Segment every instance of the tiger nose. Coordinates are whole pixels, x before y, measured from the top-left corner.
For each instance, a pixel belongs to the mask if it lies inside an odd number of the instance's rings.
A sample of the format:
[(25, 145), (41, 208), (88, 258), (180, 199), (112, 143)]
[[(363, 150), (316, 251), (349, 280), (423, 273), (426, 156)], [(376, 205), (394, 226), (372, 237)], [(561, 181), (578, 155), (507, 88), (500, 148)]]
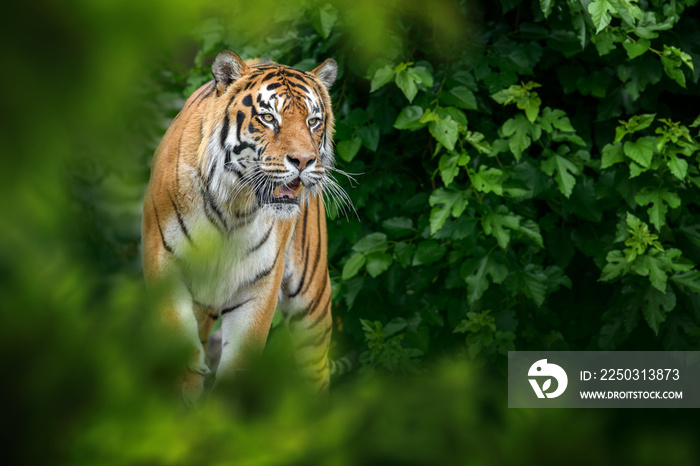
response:
[(313, 163), (316, 159), (316, 157), (311, 155), (292, 154), (290, 155), (286, 155), (287, 160), (296, 168), (301, 172), (309, 165)]

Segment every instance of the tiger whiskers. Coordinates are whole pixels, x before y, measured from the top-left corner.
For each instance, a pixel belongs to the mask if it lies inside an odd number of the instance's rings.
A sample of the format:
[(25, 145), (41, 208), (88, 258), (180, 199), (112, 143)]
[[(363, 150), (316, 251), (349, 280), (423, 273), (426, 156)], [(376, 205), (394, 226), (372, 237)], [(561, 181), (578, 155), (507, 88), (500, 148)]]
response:
[(326, 167), (329, 172), (322, 178), (321, 182), (324, 196), (327, 200), (327, 204), (333, 207), (337, 212), (343, 214), (347, 220), (350, 209), (359, 220), (359, 216), (350, 197), (344, 189), (340, 185), (333, 175), (337, 173), (345, 176), (349, 179), (351, 183), (357, 183), (357, 180), (351, 175), (361, 175), (359, 174), (350, 174), (334, 167)]

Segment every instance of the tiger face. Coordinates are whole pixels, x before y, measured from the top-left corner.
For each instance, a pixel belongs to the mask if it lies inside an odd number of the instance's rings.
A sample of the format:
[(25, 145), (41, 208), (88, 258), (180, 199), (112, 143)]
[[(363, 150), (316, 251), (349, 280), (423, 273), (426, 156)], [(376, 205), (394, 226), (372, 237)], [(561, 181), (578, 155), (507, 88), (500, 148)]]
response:
[(202, 169), (203, 173), (215, 173), (216, 166), (223, 166), (222, 174), (217, 181), (219, 191), (238, 212), (249, 212), (261, 208), (273, 217), (284, 219), (295, 215), (310, 197), (322, 194), (328, 182), (328, 171), (334, 164), (332, 141), (334, 123), (328, 90), (335, 80), (337, 72), (336, 62), (329, 59), (311, 72), (306, 72), (282, 65), (263, 62), (247, 64), (232, 52), (222, 52), (217, 57), (212, 67), (221, 114), (211, 120), (221, 122), (218, 127), (212, 128)]

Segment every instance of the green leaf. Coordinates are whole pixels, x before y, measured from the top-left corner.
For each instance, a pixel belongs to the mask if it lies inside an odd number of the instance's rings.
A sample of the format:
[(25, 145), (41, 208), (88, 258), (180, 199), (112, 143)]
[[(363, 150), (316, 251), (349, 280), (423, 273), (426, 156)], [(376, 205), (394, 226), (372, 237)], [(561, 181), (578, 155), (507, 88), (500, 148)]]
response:
[(354, 139), (340, 141), (336, 146), (336, 150), (340, 158), (347, 162), (352, 161), (360, 150), (362, 143), (362, 139), (358, 137), (352, 138)]
[(369, 150), (375, 153), (379, 145), (380, 137), (380, 130), (378, 124), (371, 124), (373, 125), (364, 126), (358, 129), (356, 134), (361, 140), (363, 145)]
[(640, 206), (651, 204), (650, 208), (647, 211), (649, 215), (650, 221), (656, 228), (658, 232), (666, 222), (665, 216), (668, 210), (667, 205), (672, 208), (676, 208), (680, 206), (681, 200), (677, 194), (669, 191), (664, 188), (655, 188), (645, 187), (636, 194), (635, 201)]
[(442, 119), (450, 118), (456, 122), (459, 125), (466, 128), (468, 122), (465, 113), (461, 110), (455, 107), (438, 107), (435, 111), (438, 117), (435, 121)]
[(619, 277), (628, 273), (630, 269), (630, 265), (621, 251), (617, 250), (613, 250), (608, 253), (606, 257), (606, 264), (603, 269), (599, 281), (611, 281)]
[(485, 137), (482, 133), (469, 131), (465, 132), (464, 139), (468, 142), (480, 153), (489, 153), (491, 150), (491, 145), (488, 141), (484, 141)]
[(502, 249), (506, 249), (510, 240), (510, 230), (519, 230), (521, 216), (510, 213), (505, 206), (501, 206), (497, 210), (488, 213), (482, 217), (482, 227), (485, 234), (494, 236), (497, 242)]
[(503, 187), (502, 185), (503, 171), (499, 169), (486, 167), (487, 166), (481, 165), (478, 172), (470, 171), (470, 178), (476, 190), (485, 193), (493, 192), (499, 196), (503, 196)]
[(439, 188), (430, 195), (429, 203), (433, 208), (430, 215), (430, 221), (431, 233), (434, 234), (441, 229), (445, 222), (450, 216), (458, 217), (463, 213), (467, 206), (468, 202), (468, 193), (465, 191), (460, 191), (451, 189)]
[(533, 140), (537, 140), (540, 138), (542, 127), (533, 124), (522, 115), (518, 114), (504, 123), (501, 129), (504, 136), (508, 138), (508, 145), (511, 151), (514, 155), (517, 161), (519, 161), (523, 153), (531, 144)]
[(676, 307), (676, 298), (673, 292), (664, 293), (650, 287), (644, 296), (642, 309), (645, 320), (657, 336), (661, 325), (666, 319), (666, 315)]
[(413, 106), (407, 106), (403, 108), (395, 120), (394, 127), (401, 130), (416, 129), (423, 127), (426, 124), (420, 121), (425, 111), (419, 106)]
[(498, 263), (493, 255), (489, 254), (478, 260), (466, 263), (462, 266), (461, 273), (467, 285), (467, 299), (469, 303), (473, 303), (482, 297), (484, 293), (489, 287), (490, 283), (499, 284), (503, 282), (508, 274), (508, 268), (503, 264)]
[(365, 255), (360, 253), (354, 253), (350, 258), (345, 264), (343, 268), (342, 275), (342, 280), (347, 280), (355, 276), (359, 271), (365, 263)]
[(366, 260), (365, 267), (367, 271), (372, 277), (376, 277), (387, 270), (391, 266), (393, 262), (392, 256), (386, 253), (382, 252), (376, 252), (370, 254), (366, 256)]
[(671, 263), (668, 257), (663, 252), (653, 249), (646, 254), (638, 257), (632, 264), (632, 270), (636, 273), (642, 276), (648, 276), (652, 286), (663, 293), (665, 293), (668, 276), (666, 272)]
[(654, 153), (655, 153), (656, 139), (655, 137), (648, 136), (646, 137), (642, 137), (633, 142), (628, 140), (623, 147), (625, 155), (642, 167), (647, 169), (650, 168)]
[(430, 71), (426, 67), (422, 66), (415, 66), (408, 70), (412, 77), (414, 81), (423, 85), (428, 88), (432, 86), (434, 82), (433, 76)]
[(672, 175), (679, 179), (679, 180), (684, 181), (686, 177), (688, 169), (688, 163), (684, 159), (680, 158), (673, 154), (671, 154), (667, 161), (667, 165)]
[(520, 222), (519, 226), (516, 230), (524, 236), (530, 239), (536, 243), (540, 248), (544, 248), (543, 241), (539, 225), (535, 221), (531, 219), (527, 219)]
[(407, 217), (393, 217), (383, 221), (382, 226), (391, 236), (396, 237), (403, 237), (412, 234), (414, 230), (413, 220)]
[(611, 13), (616, 13), (617, 9), (613, 5), (610, 0), (595, 0), (588, 4), (588, 10), (590, 14), (597, 33), (598, 33), (610, 24), (612, 18)]
[(700, 294), (700, 270), (691, 270), (684, 272), (680, 273), (676, 273), (671, 276), (671, 280), (678, 286), (689, 294)]
[(683, 72), (680, 68), (680, 61), (677, 61), (665, 56), (661, 56), (661, 60), (665, 73), (672, 79), (678, 83), (681, 87), (686, 88), (686, 81), (685, 76)]
[(338, 10), (333, 5), (326, 3), (325, 5), (319, 8), (318, 13), (314, 18), (313, 24), (318, 33), (326, 40), (329, 36), (331, 31), (338, 19)]
[(414, 75), (410, 74), (408, 69), (400, 71), (396, 73), (395, 80), (396, 84), (402, 91), (408, 100), (412, 102), (418, 92), (418, 88), (414, 80)]
[(411, 265), (412, 260), (416, 249), (415, 245), (403, 242), (401, 242), (396, 244), (394, 248), (394, 253), (396, 257), (397, 261), (401, 266), (405, 268)]
[(635, 42), (628, 38), (623, 42), (623, 46), (626, 50), (629, 58), (633, 59), (645, 53), (649, 49), (651, 45), (651, 41), (645, 38), (641, 38)]
[(515, 103), (518, 108), (525, 111), (526, 117), (532, 124), (537, 117), (541, 103), (538, 93), (532, 90), (542, 85), (531, 81), (520, 85), (512, 85), (507, 88), (493, 94), (490, 96), (498, 102), (505, 105)]
[(520, 108), (525, 111), (526, 116), (531, 123), (534, 123), (538, 115), (541, 104), (541, 100), (536, 93), (533, 92), (530, 98), (526, 99), (516, 105)]
[(440, 260), (446, 253), (447, 249), (434, 240), (427, 240), (419, 243), (415, 252), (412, 263), (413, 266), (428, 265)]
[(383, 328), (385, 337), (389, 337), (399, 333), (405, 330), (408, 326), (409, 322), (402, 318), (394, 318), (386, 324)]
[(614, 143), (605, 145), (602, 150), (601, 168), (604, 169), (609, 167), (617, 163), (623, 162), (625, 159), (622, 145), (619, 141)]
[(458, 174), (459, 170), (458, 162), (460, 158), (460, 155), (453, 152), (442, 154), (438, 166), (440, 173), (442, 179), (445, 186), (449, 186)]
[(622, 41), (621, 35), (618, 31), (610, 29), (605, 29), (592, 36), (591, 40), (595, 45), (599, 55), (602, 56), (606, 55), (612, 51), (616, 49), (615, 43)]
[(655, 118), (656, 114), (640, 114), (632, 117), (627, 121), (619, 121), (620, 125), (616, 129), (615, 142), (621, 141), (626, 134), (631, 134), (645, 129), (651, 125)]
[(429, 130), (433, 137), (444, 146), (447, 150), (452, 151), (457, 141), (458, 133), (458, 124), (450, 117), (442, 118), (438, 121), (434, 121), (429, 124)]
[(383, 251), (388, 247), (387, 238), (386, 234), (377, 232), (366, 235), (366, 236), (361, 239), (354, 245), (352, 249), (357, 252), (362, 253), (373, 252), (378, 250)]
[(549, 107), (545, 107), (540, 116), (538, 122), (546, 132), (551, 133), (556, 129), (563, 132), (575, 132), (575, 130), (572, 126), (569, 119), (564, 111), (557, 109), (553, 110)]
[(548, 17), (551, 12), (554, 1), (555, 0), (540, 0), (540, 7), (546, 19)]
[(537, 270), (534, 265), (530, 264), (525, 270), (522, 275), (523, 283), (523, 289), (525, 296), (533, 300), (538, 307), (541, 307), (545, 300), (547, 287), (546, 285), (547, 281), (547, 277), (541, 270)]
[(440, 99), (443, 103), (468, 110), (477, 110), (477, 105), (475, 95), (471, 90), (463, 86), (457, 86), (441, 94)]
[(571, 194), (576, 183), (575, 175), (579, 175), (580, 171), (576, 165), (569, 160), (558, 154), (553, 155), (541, 163), (541, 168), (543, 172), (549, 176), (554, 176), (556, 182), (561, 193), (568, 198)]
[(394, 80), (395, 76), (394, 68), (390, 65), (386, 65), (376, 70), (374, 75), (371, 81), (371, 87), (370, 92), (374, 92), (385, 85)]

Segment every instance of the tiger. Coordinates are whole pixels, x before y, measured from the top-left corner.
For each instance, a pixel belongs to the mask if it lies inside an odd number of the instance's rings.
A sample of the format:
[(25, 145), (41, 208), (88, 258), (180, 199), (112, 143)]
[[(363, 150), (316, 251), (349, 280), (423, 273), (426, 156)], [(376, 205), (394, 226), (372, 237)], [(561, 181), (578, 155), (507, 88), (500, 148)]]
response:
[[(327, 394), (329, 387), (329, 349), (332, 331), (331, 287), (327, 261), (328, 246), (324, 194), (341, 189), (329, 172), (334, 169), (334, 118), (329, 91), (337, 78), (338, 64), (330, 58), (308, 72), (266, 60), (243, 60), (234, 52), (225, 49), (217, 54), (210, 69), (214, 79), (194, 91), (170, 125), (155, 152), (143, 206), (142, 235), (142, 261), (147, 288), (160, 292), (158, 308), (161, 321), (185, 343), (189, 352), (186, 368), (177, 384), (185, 404), (192, 405), (202, 397), (207, 377), (211, 374), (216, 382), (233, 380), (238, 372), (250, 369), (265, 346), (274, 313), (278, 308), (289, 330), (298, 372), (314, 393)], [(221, 322), (220, 359), (214, 374), (206, 361), (208, 337), (219, 318)]]

